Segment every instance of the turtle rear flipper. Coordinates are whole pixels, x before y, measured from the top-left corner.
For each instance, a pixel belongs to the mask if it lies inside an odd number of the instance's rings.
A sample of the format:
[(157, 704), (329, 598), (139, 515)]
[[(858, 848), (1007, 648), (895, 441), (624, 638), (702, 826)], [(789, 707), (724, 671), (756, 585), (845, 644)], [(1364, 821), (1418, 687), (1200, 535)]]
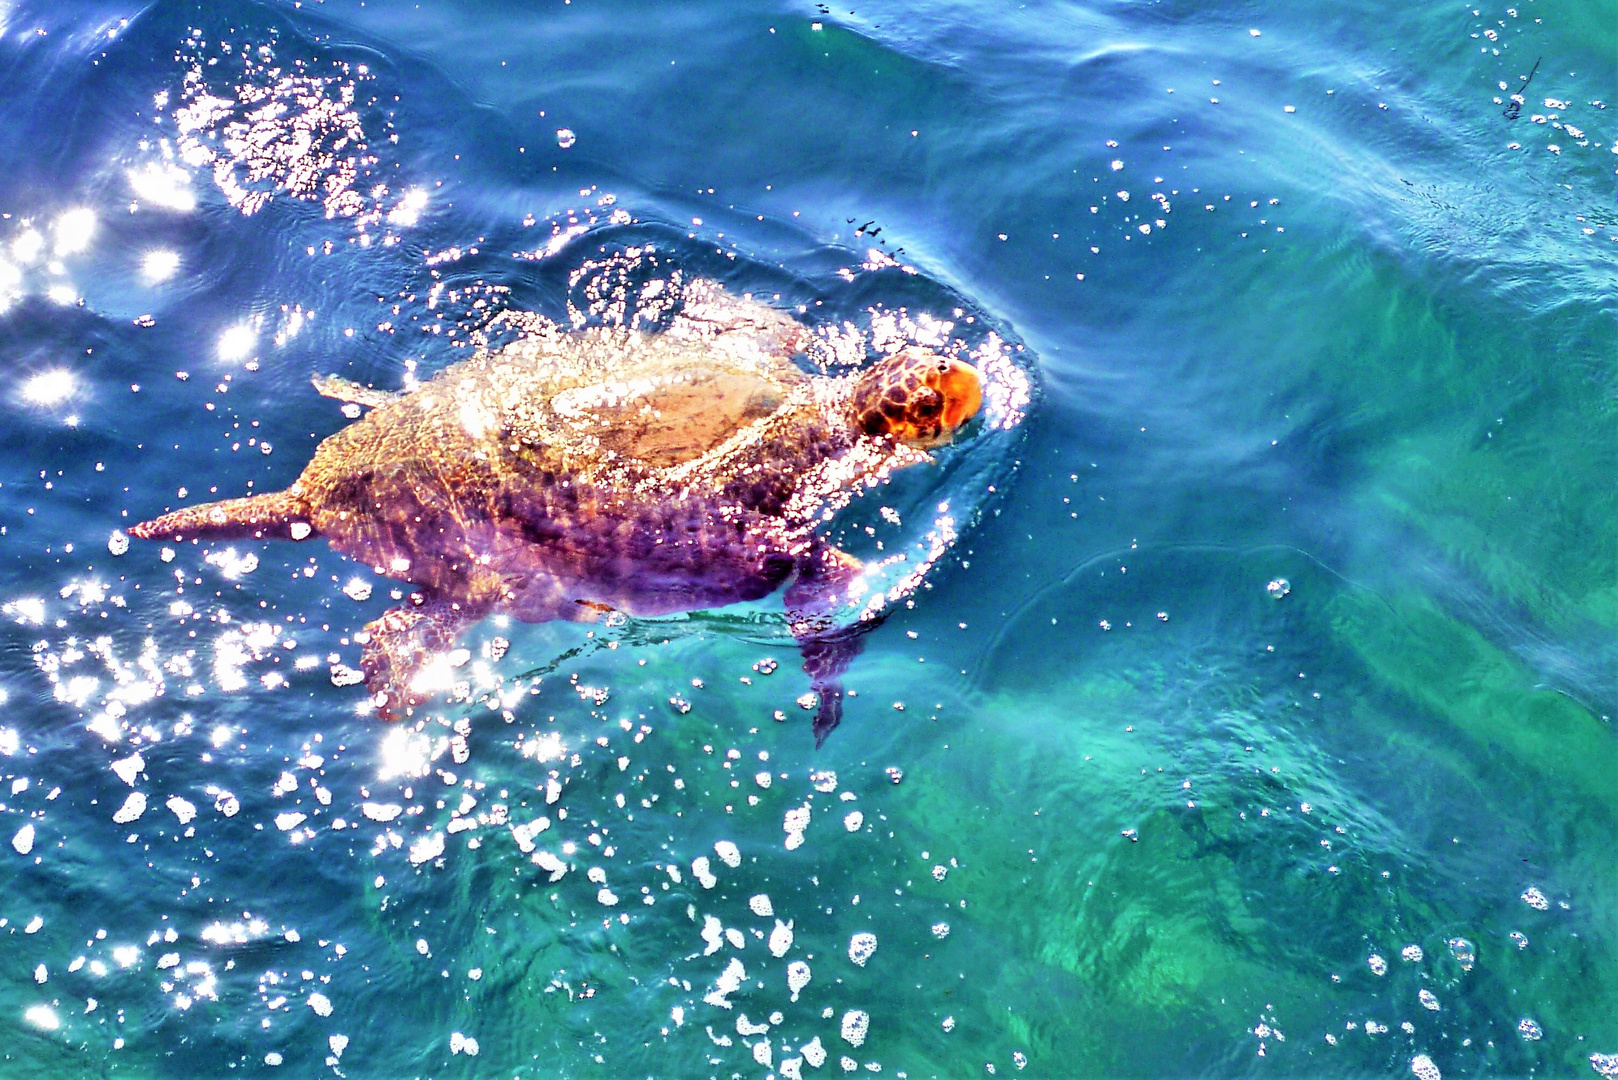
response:
[(399, 398), (402, 394), (363, 386), (353, 381), (331, 374), (323, 376), (315, 376), (310, 380), (319, 395), (350, 404), (370, 408), (380, 407)]
[(282, 491), (186, 507), (136, 525), (129, 529), (130, 536), (141, 539), (176, 538), (207, 536), (221, 539), (238, 537), (307, 539), (315, 532), (310, 520), (310, 506), (302, 495), (290, 489)]

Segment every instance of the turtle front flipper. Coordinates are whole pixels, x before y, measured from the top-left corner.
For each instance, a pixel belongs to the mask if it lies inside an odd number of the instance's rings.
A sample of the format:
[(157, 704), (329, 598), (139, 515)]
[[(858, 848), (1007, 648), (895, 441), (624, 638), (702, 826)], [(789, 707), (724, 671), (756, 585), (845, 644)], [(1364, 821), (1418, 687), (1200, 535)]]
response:
[(707, 339), (725, 351), (755, 352), (764, 356), (783, 358), (805, 351), (813, 339), (809, 328), (785, 312), (761, 302), (727, 293), (719, 283), (705, 278), (687, 283), (682, 293), (682, 309), (667, 331), (670, 337)]
[(828, 736), (841, 722), (844, 692), (841, 676), (863, 649), (864, 637), (873, 626), (867, 623), (856, 624), (797, 638), (804, 670), (809, 675), (816, 700), (816, 713), (813, 726), (816, 748), (820, 747)]
[(881, 621), (880, 616), (841, 626), (836, 623), (835, 614), (851, 600), (850, 586), (863, 568), (860, 560), (834, 547), (817, 545), (801, 566), (797, 580), (787, 590), (785, 601), (789, 623), (803, 658), (803, 669), (809, 676), (817, 701), (813, 728), (817, 749), (840, 723), (843, 706), (842, 675), (863, 649), (865, 635)]
[(401, 394), (364, 386), (336, 375), (312, 376), (312, 385), (321, 396), (368, 408), (377, 408), (396, 400)]
[(391, 609), (365, 627), (368, 640), (364, 641), (361, 662), (366, 684), (383, 719), (398, 720), (409, 716), (434, 693), (446, 689), (454, 683), (451, 653), (462, 631), (482, 615), (472, 611), (466, 605), (439, 600), (418, 605)]

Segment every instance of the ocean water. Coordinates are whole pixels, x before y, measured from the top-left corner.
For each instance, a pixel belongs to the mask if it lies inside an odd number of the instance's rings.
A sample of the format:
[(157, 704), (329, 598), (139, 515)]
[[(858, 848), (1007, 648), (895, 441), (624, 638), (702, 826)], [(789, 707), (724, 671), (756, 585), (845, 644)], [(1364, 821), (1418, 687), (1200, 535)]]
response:
[[(1618, 309), (1618, 6), (1607, 0), (1455, 4), (1102, 2), (781, 4), (332, 0), (117, 3), (3, 3), (0, 13), (0, 1075), (23, 1077), (1041, 1077), (1618, 1075)], [(1032, 390), (1000, 398), (1001, 422), (855, 503), (831, 529), (860, 554), (940, 548), (850, 669), (846, 719), (818, 750), (797, 700), (808, 689), (773, 603), (664, 619), (478, 627), (459, 681), (417, 724), (383, 724), (342, 674), (396, 584), (325, 549), (285, 542), (124, 546), (119, 530), (172, 506), (285, 486), (345, 415), (308, 382), (325, 373), (392, 389), (461, 359), (504, 309), (600, 320), (590, 299), (679, 273), (765, 298), (859, 355), (897, 332), (992, 349)]]

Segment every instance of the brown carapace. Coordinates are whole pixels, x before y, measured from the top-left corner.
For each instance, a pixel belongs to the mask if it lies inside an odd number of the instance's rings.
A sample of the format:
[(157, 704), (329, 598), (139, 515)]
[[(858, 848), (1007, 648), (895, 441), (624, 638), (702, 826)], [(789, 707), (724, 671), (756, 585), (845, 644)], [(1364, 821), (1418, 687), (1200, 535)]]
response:
[(215, 537), (324, 538), (339, 552), (417, 588), (415, 594), (365, 627), (361, 663), (379, 711), (390, 719), (408, 715), (441, 687), (442, 658), (469, 624), (498, 611), (526, 621), (594, 620), (611, 611), (650, 616), (761, 599), (786, 585), (785, 605), (817, 697), (816, 741), (837, 725), (843, 704), (840, 678), (874, 620), (850, 624), (845, 615), (861, 565), (816, 532), (832, 511), (897, 468), (922, 463), (979, 411), (983, 395), (974, 367), (914, 345), (860, 372), (840, 377), (810, 374), (791, 361), (809, 341), (806, 327), (771, 307), (730, 296), (710, 281), (687, 284), (683, 313), (659, 335), (602, 327), (572, 333), (535, 320), (514, 344), (455, 365), (409, 393), (392, 395), (330, 378), (315, 381), (318, 392), (373, 409), (320, 444), (298, 480), (284, 491), (183, 508), (134, 526), (130, 535), (147, 539)]

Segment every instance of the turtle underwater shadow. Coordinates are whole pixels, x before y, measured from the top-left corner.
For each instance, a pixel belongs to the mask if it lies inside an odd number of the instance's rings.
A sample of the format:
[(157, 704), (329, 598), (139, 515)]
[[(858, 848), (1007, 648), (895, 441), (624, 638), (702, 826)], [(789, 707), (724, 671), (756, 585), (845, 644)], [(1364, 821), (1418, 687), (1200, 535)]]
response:
[(449, 682), (449, 655), (465, 628), (496, 612), (530, 622), (595, 620), (611, 612), (651, 617), (759, 600), (783, 588), (787, 619), (817, 699), (814, 731), (817, 745), (841, 722), (842, 675), (886, 610), (863, 600), (862, 564), (816, 531), (863, 488), (879, 486), (893, 470), (922, 464), (980, 411), (984, 389), (976, 367), (915, 343), (847, 375), (813, 375), (792, 362), (814, 343), (808, 326), (773, 307), (726, 293), (715, 281), (686, 281), (679, 313), (657, 334), (611, 326), (565, 330), (537, 316), (507, 313), (523, 333), (497, 351), (482, 351), (405, 393), (388, 393), (330, 377), (314, 381), (319, 393), (371, 410), (321, 443), (297, 481), (282, 491), (182, 508), (132, 527), (134, 538), (325, 538), (335, 550), (419, 590), (364, 628), (361, 665), (375, 706), (389, 720), (407, 716)]

